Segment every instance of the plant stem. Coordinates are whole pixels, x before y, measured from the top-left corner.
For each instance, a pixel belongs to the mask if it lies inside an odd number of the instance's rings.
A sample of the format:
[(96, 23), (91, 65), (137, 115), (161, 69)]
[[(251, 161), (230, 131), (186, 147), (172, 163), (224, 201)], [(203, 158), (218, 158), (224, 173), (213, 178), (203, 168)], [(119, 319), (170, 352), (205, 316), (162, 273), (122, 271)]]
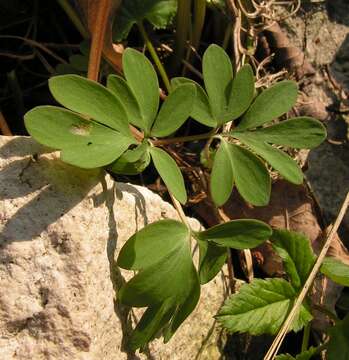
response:
[(171, 87), (170, 82), (164, 67), (160, 60), (156, 51), (147, 34), (145, 30), (142, 21), (137, 24), (146, 46), (157, 68), (165, 86), (167, 90), (167, 92), (171, 92)]
[(196, 49), (198, 49), (200, 42), (201, 37), (205, 19), (206, 11), (206, 0), (195, 0), (194, 17), (194, 23), (192, 37), (192, 46)]
[(181, 205), (179, 201), (174, 197), (170, 191), (169, 190), (169, 194), (171, 198), (173, 204), (181, 220), (186, 226), (191, 232), (191, 228)]
[(303, 336), (302, 343), (301, 352), (303, 352), (307, 350), (309, 345), (309, 340), (311, 327), (311, 323), (309, 321), (305, 326), (303, 332)]
[(190, 26), (191, 4), (191, 0), (178, 0), (178, 4), (176, 22), (175, 45), (174, 49), (173, 58), (172, 68), (175, 73), (181, 64), (182, 60), (184, 57), (186, 43), (188, 36)]
[(76, 28), (80, 33), (84, 39), (85, 39), (89, 38), (89, 34), (85, 27), (77, 15), (74, 9), (70, 4), (68, 0), (56, 0), (66, 13), (69, 18)]
[(177, 143), (194, 141), (199, 140), (208, 139), (212, 137), (214, 133), (211, 131), (212, 132), (196, 135), (186, 136), (157, 140), (152, 140), (152, 144), (155, 146), (159, 146)]

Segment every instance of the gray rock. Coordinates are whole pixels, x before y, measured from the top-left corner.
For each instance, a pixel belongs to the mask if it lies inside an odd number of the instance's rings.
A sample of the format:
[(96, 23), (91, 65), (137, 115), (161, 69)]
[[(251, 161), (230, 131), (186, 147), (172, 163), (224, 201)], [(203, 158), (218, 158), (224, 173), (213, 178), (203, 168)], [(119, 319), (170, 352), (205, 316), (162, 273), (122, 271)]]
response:
[[(127, 350), (127, 341), (134, 322), (140, 314), (120, 305), (115, 299), (118, 289), (133, 273), (121, 271), (115, 265), (115, 259), (120, 248), (133, 233), (147, 224), (163, 218), (177, 218), (175, 210), (158, 196), (145, 188), (116, 182), (99, 170), (83, 170), (67, 165), (60, 161), (57, 153), (50, 152), (29, 138), (21, 137), (0, 137), (0, 306), (0, 358), (4, 360), (17, 359), (103, 360), (142, 359), (194, 359), (199, 352), (202, 359), (218, 359), (220, 351), (218, 344), (219, 331), (215, 327), (213, 317), (223, 302), (226, 292), (225, 278), (220, 275), (209, 284), (202, 287), (202, 295), (198, 307), (169, 343), (165, 345), (158, 339), (152, 343), (145, 354), (134, 354)], [(191, 219), (192, 225), (198, 228), (200, 223)]]

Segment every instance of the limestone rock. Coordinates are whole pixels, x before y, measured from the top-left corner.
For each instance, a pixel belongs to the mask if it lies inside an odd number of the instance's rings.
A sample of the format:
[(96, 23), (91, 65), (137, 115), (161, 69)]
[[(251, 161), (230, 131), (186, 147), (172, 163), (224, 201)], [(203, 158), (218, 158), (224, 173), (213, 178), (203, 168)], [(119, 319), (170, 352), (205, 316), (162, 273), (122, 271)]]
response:
[[(70, 166), (60, 161), (57, 154), (49, 152), (29, 138), (21, 137), (0, 137), (0, 352), (0, 359), (66, 360), (181, 359), (194, 359), (199, 352), (202, 359), (219, 357), (218, 331), (211, 331), (214, 326), (213, 317), (223, 302), (226, 290), (224, 281), (220, 275), (209, 284), (202, 287), (202, 295), (198, 307), (169, 343), (164, 345), (160, 339), (153, 342), (145, 354), (134, 354), (127, 350), (127, 342), (134, 320), (139, 315), (115, 301), (117, 290), (132, 274), (121, 271), (115, 266), (115, 259), (120, 248), (133, 233), (147, 224), (163, 218), (177, 218), (175, 210), (158, 196), (145, 188), (122, 183), (115, 183), (109, 176), (98, 170), (87, 171)], [(205, 355), (205, 348), (209, 349), (215, 356)], [(194, 227), (200, 226), (197, 221), (191, 220)]]

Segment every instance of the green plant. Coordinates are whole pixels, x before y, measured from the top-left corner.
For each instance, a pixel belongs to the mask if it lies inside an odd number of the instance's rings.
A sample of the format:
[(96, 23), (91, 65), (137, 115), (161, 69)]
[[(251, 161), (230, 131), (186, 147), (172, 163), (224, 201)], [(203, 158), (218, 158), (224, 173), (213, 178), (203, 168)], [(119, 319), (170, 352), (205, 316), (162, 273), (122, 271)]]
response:
[[(203, 76), (205, 88), (191, 79), (174, 77), (169, 85), (169, 93), (159, 109), (159, 85), (156, 73), (150, 62), (141, 52), (128, 48), (123, 55), (124, 78), (114, 75), (108, 77), (106, 87), (76, 75), (64, 75), (51, 78), (49, 84), (52, 96), (67, 109), (51, 106), (36, 107), (25, 115), (25, 123), (29, 133), (40, 143), (60, 150), (62, 161), (84, 168), (104, 167), (113, 173), (134, 174), (142, 172), (149, 164), (151, 160), (169, 190), (182, 221), (164, 220), (149, 225), (132, 236), (121, 250), (118, 259), (118, 266), (138, 273), (120, 290), (119, 299), (129, 306), (148, 307), (132, 335), (131, 348), (142, 348), (161, 331), (166, 342), (196, 306), (200, 296), (200, 285), (208, 282), (219, 272), (227, 257), (227, 249), (250, 249), (269, 239), (284, 261), (290, 282), (283, 279), (258, 279), (242, 288), (240, 293), (230, 298), (218, 316), (219, 321), (231, 331), (248, 331), (255, 334), (276, 332), (285, 318), (316, 257), (303, 236), (281, 231), (272, 231), (269, 226), (260, 221), (248, 219), (230, 221), (198, 232), (191, 229), (178, 202), (186, 204), (187, 196), (184, 179), (174, 159), (163, 149), (167, 144), (190, 141), (207, 140), (206, 151), (214, 154), (211, 176), (211, 195), (218, 207), (227, 201), (234, 185), (245, 200), (256, 206), (267, 205), (270, 195), (270, 176), (265, 163), (266, 161), (286, 179), (299, 185), (304, 177), (297, 163), (284, 152), (271, 144), (290, 148), (311, 148), (320, 144), (326, 135), (323, 125), (316, 120), (304, 117), (290, 119), (263, 127), (288, 112), (297, 100), (297, 85), (291, 81), (283, 81), (263, 91), (256, 91), (252, 68), (247, 64), (235, 73), (229, 58), (223, 49), (212, 44), (206, 51), (203, 58)], [(184, 137), (171, 137), (189, 117), (210, 128), (210, 132)], [(309, 305), (305, 302), (292, 328), (298, 331), (311, 320)], [(333, 264), (328, 260), (324, 266), (324, 272), (340, 281), (344, 278), (342, 264)], [(198, 242), (200, 256), (198, 270), (194, 265), (191, 254), (191, 238)], [(233, 124), (231, 131), (222, 131), (223, 124)]]

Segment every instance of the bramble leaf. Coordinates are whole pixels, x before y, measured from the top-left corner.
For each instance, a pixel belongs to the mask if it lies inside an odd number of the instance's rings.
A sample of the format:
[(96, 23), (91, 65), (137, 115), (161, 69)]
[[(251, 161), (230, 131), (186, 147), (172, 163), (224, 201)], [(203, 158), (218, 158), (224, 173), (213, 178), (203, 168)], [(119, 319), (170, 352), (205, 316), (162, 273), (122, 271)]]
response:
[(177, 0), (123, 0), (121, 6), (118, 11), (113, 28), (114, 40), (118, 42), (126, 39), (133, 25), (146, 19), (157, 29), (165, 28), (172, 22), (177, 10)]
[(182, 174), (175, 161), (165, 151), (158, 148), (153, 147), (149, 150), (154, 163), (156, 169), (169, 190), (175, 197), (179, 201), (183, 204), (185, 204), (187, 200), (187, 196), (185, 188), (184, 181)]
[(341, 285), (349, 287), (349, 265), (344, 263), (343, 262), (332, 257), (326, 257), (323, 262), (320, 271), (326, 276), (335, 282)]
[(275, 250), (282, 259), (287, 273), (295, 289), (301, 288), (304, 284), (315, 262), (316, 258), (310, 245), (310, 240), (301, 234), (286, 230), (274, 229), (271, 239), (272, 245)]
[[(247, 332), (253, 335), (270, 334), (275, 334), (279, 329), (285, 320), (292, 306), (297, 295), (294, 289), (286, 280), (277, 278), (263, 280), (261, 279), (254, 279), (250, 284), (246, 284), (242, 286), (239, 292), (233, 295), (227, 300), (217, 316), (219, 323), (230, 332), (238, 332), (242, 333)], [(300, 312), (294, 321), (291, 330), (298, 331), (313, 318), (303, 304), (300, 309)]]
[(94, 168), (104, 166), (109, 164), (122, 155), (130, 145), (136, 143), (131, 137), (127, 137), (110, 128), (93, 121), (89, 121), (70, 111), (62, 108), (51, 106), (39, 106), (26, 113), (25, 118), (25, 124), (28, 131), (37, 141), (44, 145), (61, 150), (61, 156), (62, 160), (70, 164), (84, 168)]
[(124, 73), (127, 83), (138, 103), (143, 122), (139, 122), (139, 125), (142, 125), (142, 129), (149, 133), (152, 125), (156, 117), (159, 105), (159, 85), (157, 75), (151, 63), (145, 55), (131, 48), (127, 48), (124, 53), (122, 59)]
[(275, 357), (275, 360), (310, 360), (316, 353), (317, 355), (318, 348), (312, 347), (309, 348), (309, 349), (301, 353), (296, 355), (296, 357), (294, 357), (288, 354), (281, 354)]
[(262, 221), (250, 219), (242, 219), (240, 220), (234, 220), (213, 226), (207, 230), (200, 232), (196, 232), (195, 235), (199, 240), (212, 242), (219, 246), (227, 247), (237, 249), (247, 249), (256, 247), (271, 237), (272, 232), (270, 227)]
[(167, 136), (179, 129), (188, 118), (192, 110), (195, 98), (196, 92), (195, 86), (191, 84), (184, 84), (177, 87), (171, 92), (162, 105), (158, 115), (155, 121), (151, 130), (151, 135), (153, 136), (162, 137)]
[(131, 343), (133, 349), (142, 347), (148, 342), (152, 340), (165, 325), (164, 340), (168, 341), (179, 326), (194, 309), (200, 296), (200, 288), (198, 276), (192, 261), (190, 245), (190, 231), (186, 226), (176, 220), (162, 220), (147, 226), (131, 237), (122, 248), (117, 261), (120, 267), (130, 270), (139, 270), (137, 274), (127, 283), (122, 287), (119, 293), (119, 300), (126, 305), (137, 307), (148, 307), (132, 336)]
[(328, 343), (327, 352), (327, 356), (328, 360), (347, 360), (349, 357), (349, 314), (342, 320), (337, 322), (335, 326), (329, 330), (330, 335), (330, 339)]
[(54, 98), (62, 105), (70, 110), (87, 116), (100, 123), (108, 126), (118, 131), (127, 136), (131, 136), (127, 119), (126, 112), (120, 101), (115, 97), (113, 93), (103, 86), (98, 83), (77, 75), (61, 75), (49, 78), (49, 88)]
[(212, 114), (207, 94), (201, 86), (196, 82), (190, 79), (183, 77), (179, 77), (171, 79), (171, 84), (174, 89), (182, 84), (190, 83), (195, 85), (196, 89), (196, 95), (193, 107), (191, 114), (191, 117), (200, 123), (207, 126), (212, 127), (217, 127), (217, 122), (214, 118)]
[(257, 127), (273, 120), (288, 112), (296, 102), (297, 96), (297, 84), (292, 81), (286, 80), (275, 84), (262, 92), (254, 101), (251, 106), (245, 114), (236, 129), (240, 131)]

